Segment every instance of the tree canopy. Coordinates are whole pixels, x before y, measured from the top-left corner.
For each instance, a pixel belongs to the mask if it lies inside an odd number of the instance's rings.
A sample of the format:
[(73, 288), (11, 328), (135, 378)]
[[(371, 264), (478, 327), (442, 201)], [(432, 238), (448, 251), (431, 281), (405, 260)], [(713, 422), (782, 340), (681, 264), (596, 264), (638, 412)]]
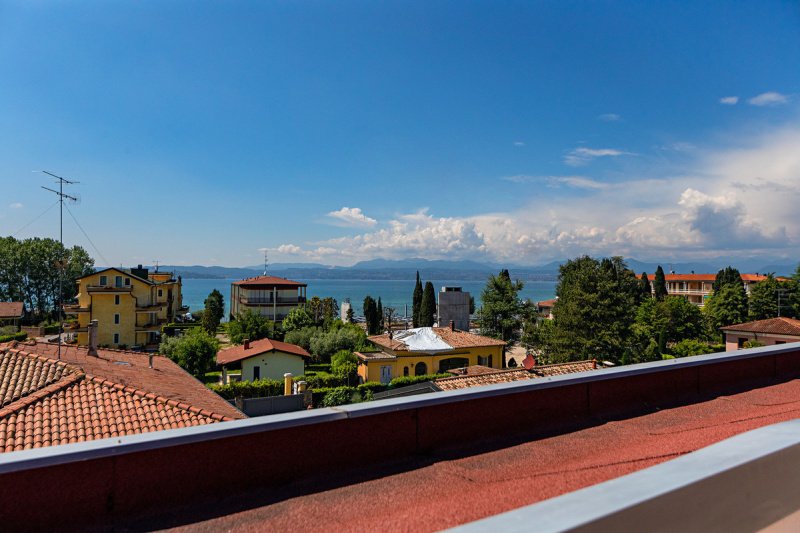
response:
[(235, 344), (241, 344), (246, 338), (252, 341), (260, 339), (281, 337), (280, 333), (273, 322), (261, 315), (250, 310), (246, 310), (237, 315), (235, 319), (228, 324), (228, 332), (231, 342)]
[(419, 317), (423, 295), (423, 288), (419, 274), (419, 270), (416, 273), (416, 280), (415, 287), (413, 292), (412, 309), (412, 326), (415, 328), (419, 327)]
[(773, 274), (768, 274), (766, 279), (755, 284), (750, 288), (749, 305), (749, 320), (760, 320), (780, 316), (795, 317), (794, 307), (790, 305), (789, 301), (795, 285), (791, 282), (781, 282), (776, 279)]
[(420, 312), (418, 322), (419, 327), (430, 327), (434, 325), (436, 312), (436, 308), (435, 291), (432, 282), (429, 281), (424, 284), (423, 295), (420, 307)]
[(662, 267), (659, 265), (656, 270), (654, 278), (653, 287), (654, 295), (657, 300), (663, 300), (668, 294), (664, 271)]
[(210, 334), (215, 334), (223, 316), (224, 316), (224, 300), (222, 294), (215, 288), (204, 301), (204, 310), (201, 321), (203, 328)]
[(644, 301), (648, 299), (652, 298), (652, 287), (646, 272), (642, 272), (639, 284), (640, 286), (641, 300)]
[(512, 281), (508, 270), (504, 269), (497, 275), (491, 275), (481, 295), (482, 305), (480, 313), (480, 326), (481, 334), (510, 342), (518, 339), (523, 317), (523, 305), (518, 295), (524, 286), (520, 280)]
[(308, 311), (303, 307), (298, 307), (289, 312), (282, 322), (282, 327), (285, 333), (287, 334), (292, 331), (316, 325), (314, 319)]
[(380, 328), (380, 318), (378, 314), (376, 301), (371, 296), (367, 295), (364, 299), (363, 306), (363, 310), (367, 327), (367, 333), (370, 335), (375, 335), (381, 333)]
[(719, 271), (714, 281), (712, 294), (706, 299), (704, 311), (713, 329), (717, 330), (721, 327), (745, 322), (748, 318), (748, 297), (738, 270), (731, 266)]
[(219, 347), (219, 342), (202, 328), (198, 327), (188, 330), (182, 337), (167, 337), (160, 343), (159, 352), (168, 357), (191, 374), (197, 377), (201, 377), (213, 367)]

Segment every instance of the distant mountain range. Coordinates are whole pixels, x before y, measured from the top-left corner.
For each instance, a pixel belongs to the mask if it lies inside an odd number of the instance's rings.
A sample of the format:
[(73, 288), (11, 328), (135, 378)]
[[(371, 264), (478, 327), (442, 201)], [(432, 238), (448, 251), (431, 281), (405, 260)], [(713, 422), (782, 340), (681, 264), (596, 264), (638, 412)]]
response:
[[(316, 263), (276, 263), (268, 266), (268, 274), (281, 277), (303, 279), (403, 280), (413, 280), (418, 270), (424, 280), (484, 280), (488, 275), (496, 273), (503, 268), (508, 268), (512, 277), (524, 280), (556, 279), (560, 265), (566, 261), (555, 261), (539, 266), (509, 265), (505, 266), (493, 263), (482, 263), (474, 261), (452, 261), (415, 258), (400, 260), (378, 259), (360, 262), (348, 267), (333, 266)], [(743, 272), (774, 273), (778, 275), (792, 275), (797, 267), (797, 261), (775, 260), (760, 258), (740, 259), (734, 260), (722, 258), (711, 259), (703, 262), (643, 262), (632, 258), (626, 260), (628, 266), (638, 274), (645, 272), (652, 275), (660, 263), (665, 272), (688, 273), (714, 273), (730, 264)], [(215, 266), (191, 265), (161, 265), (158, 270), (171, 271), (188, 279), (240, 279), (261, 275), (264, 270), (263, 265), (238, 268)]]

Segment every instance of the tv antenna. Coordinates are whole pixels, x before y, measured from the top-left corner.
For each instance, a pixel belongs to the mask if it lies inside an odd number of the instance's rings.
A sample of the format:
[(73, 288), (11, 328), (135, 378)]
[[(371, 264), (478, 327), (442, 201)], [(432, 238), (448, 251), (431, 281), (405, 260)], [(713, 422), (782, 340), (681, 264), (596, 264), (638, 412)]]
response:
[(155, 268), (155, 272), (158, 273), (159, 264), (159, 260), (153, 260), (153, 261)]
[(266, 276), (269, 262), (268, 264), (268, 252), (265, 248), (264, 253), (264, 270), (263, 275)]
[[(59, 199), (60, 209), (60, 238), (61, 250), (63, 253), (63, 211), (65, 199), (75, 204), (79, 202), (79, 198), (63, 192), (63, 185), (73, 185), (79, 183), (56, 175), (46, 170), (39, 171), (55, 178), (60, 188), (57, 190), (42, 186), (42, 188), (57, 195)], [(63, 272), (66, 265), (63, 257), (57, 262), (57, 266), (59, 273), (59, 282), (58, 305), (57, 309), (58, 317), (58, 349), (57, 354), (59, 361), (61, 358), (61, 350), (63, 331), (63, 322), (62, 318), (63, 304)]]

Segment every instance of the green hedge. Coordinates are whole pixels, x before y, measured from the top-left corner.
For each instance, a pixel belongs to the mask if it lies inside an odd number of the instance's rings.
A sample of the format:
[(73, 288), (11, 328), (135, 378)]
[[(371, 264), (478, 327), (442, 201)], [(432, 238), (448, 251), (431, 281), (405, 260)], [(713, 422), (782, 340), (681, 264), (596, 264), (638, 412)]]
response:
[(0, 336), (0, 343), (3, 343), (13, 341), (23, 341), (27, 339), (27, 333), (23, 332), (8, 335)]
[(233, 382), (226, 385), (210, 384), (209, 388), (224, 398), (232, 401), (237, 396), (241, 396), (244, 398), (254, 398), (283, 395), (284, 389), (284, 382), (276, 380), (262, 379), (262, 380), (237, 382)]
[(50, 326), (45, 326), (43, 329), (43, 334), (46, 335), (58, 334), (59, 332), (59, 326), (57, 325), (48, 325)]
[(453, 377), (453, 374), (445, 373), (441, 373), (439, 374), (433, 374), (417, 376), (403, 376), (395, 378), (391, 381), (388, 388), (390, 389), (408, 386), (414, 384), (433, 380), (443, 378)]

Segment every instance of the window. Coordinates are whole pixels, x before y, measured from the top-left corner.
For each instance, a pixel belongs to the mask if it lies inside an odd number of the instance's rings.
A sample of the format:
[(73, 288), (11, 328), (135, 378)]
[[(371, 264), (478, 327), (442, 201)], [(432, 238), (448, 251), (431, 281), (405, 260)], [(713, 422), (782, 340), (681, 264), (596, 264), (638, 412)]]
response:
[(409, 377), (409, 368), (410, 367), (406, 366), (403, 371), (403, 375), (407, 377), (408, 375)]
[(261, 376), (260, 371), (260, 366), (257, 365), (253, 367), (253, 380), (259, 380)]
[(746, 338), (740, 338), (742, 337), (738, 338), (737, 345), (738, 349), (742, 349), (744, 347), (745, 341), (746, 343), (748, 339)]
[(785, 344), (787, 342), (785, 341), (775, 341), (775, 345)]
[(119, 305), (120, 303), (120, 297), (119, 295), (115, 295), (115, 305)]
[(117, 288), (121, 288), (122, 286), (122, 276), (115, 276), (115, 287)]
[(113, 338), (113, 343), (115, 344), (119, 344), (119, 335), (118, 333), (114, 333)]
[(427, 374), (427, 366), (425, 363), (421, 362), (415, 365), (415, 376), (418, 376)]
[(114, 322), (115, 324), (119, 324), (120, 322), (120, 314), (115, 314), (114, 317)]
[(127, 277), (125, 279), (125, 285), (126, 287), (131, 285), (131, 279)]
[[(464, 368), (470, 365), (469, 359), (461, 357), (454, 357), (450, 358), (444, 359), (439, 362), (439, 372), (442, 373), (446, 372), (449, 370), (457, 368)], [(485, 365), (485, 362), (481, 362), (485, 359), (479, 356), (478, 360), (478, 364)]]
[(100, 276), (100, 280), (99, 282), (100, 286), (106, 286), (107, 284), (107, 276), (103, 275)]
[(160, 299), (163, 295), (163, 291), (162, 289), (158, 289), (158, 296)]

